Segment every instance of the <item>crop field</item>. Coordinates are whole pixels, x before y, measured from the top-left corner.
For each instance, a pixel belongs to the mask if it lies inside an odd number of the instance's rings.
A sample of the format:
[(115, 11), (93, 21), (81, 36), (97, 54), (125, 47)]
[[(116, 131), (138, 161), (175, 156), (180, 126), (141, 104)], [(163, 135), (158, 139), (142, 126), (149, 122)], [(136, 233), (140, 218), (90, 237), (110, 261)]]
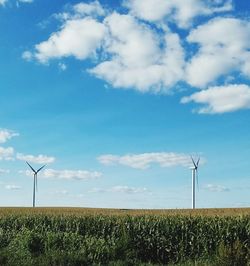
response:
[(0, 217), (11, 215), (31, 215), (35, 214), (46, 215), (72, 215), (76, 216), (95, 215), (111, 215), (120, 216), (133, 215), (131, 216), (144, 215), (174, 216), (178, 215), (185, 216), (235, 216), (250, 215), (250, 208), (220, 208), (198, 209), (193, 210), (189, 209), (116, 209), (94, 208), (83, 208), (61, 207), (38, 207), (34, 208), (4, 207), (0, 207)]
[(250, 208), (234, 209), (207, 209), (185, 210), (137, 210), (115, 209), (67, 208), (0, 208), (0, 265), (125, 265), (237, 265), (241, 266), (250, 265)]

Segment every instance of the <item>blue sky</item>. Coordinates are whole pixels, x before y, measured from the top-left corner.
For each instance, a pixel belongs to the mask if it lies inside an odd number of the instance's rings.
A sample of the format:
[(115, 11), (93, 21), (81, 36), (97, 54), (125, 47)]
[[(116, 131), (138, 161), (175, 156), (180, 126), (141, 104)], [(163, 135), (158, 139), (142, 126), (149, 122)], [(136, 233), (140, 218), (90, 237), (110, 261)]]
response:
[(250, 153), (249, 129), (250, 87), (250, 2), (241, 0), (236, 1), (224, 0), (208, 1), (194, 0), (148, 0), (98, 1), (0, 0), (0, 107), (0, 206), (32, 206), (32, 178), (25, 163), (26, 160), (36, 167), (46, 164), (46, 169), (38, 176), (37, 206), (67, 206), (133, 208), (191, 208), (191, 184), (190, 155), (201, 158), (199, 173), (199, 188), (197, 192), (197, 207), (249, 207), (250, 177), (249, 157)]

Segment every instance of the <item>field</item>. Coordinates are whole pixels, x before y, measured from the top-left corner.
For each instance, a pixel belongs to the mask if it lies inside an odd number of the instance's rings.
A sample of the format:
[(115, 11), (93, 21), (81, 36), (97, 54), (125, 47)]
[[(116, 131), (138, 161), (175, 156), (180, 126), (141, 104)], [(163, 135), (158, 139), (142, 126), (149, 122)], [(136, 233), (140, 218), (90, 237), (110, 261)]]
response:
[(185, 210), (141, 210), (74, 208), (0, 208), (0, 265), (140, 265), (250, 265), (250, 208), (232, 209), (207, 209)]
[(110, 215), (121, 216), (132, 215), (132, 216), (143, 215), (175, 216), (177, 215), (186, 216), (235, 216), (250, 215), (250, 208), (223, 208), (197, 209), (193, 210), (187, 209), (134, 209), (116, 209), (94, 208), (85, 208), (51, 207), (42, 207), (30, 208), (8, 207), (0, 207), (0, 217), (4, 217), (10, 215), (31, 215), (35, 214), (42, 215), (54, 215), (65, 216), (71, 215), (75, 216), (96, 215)]

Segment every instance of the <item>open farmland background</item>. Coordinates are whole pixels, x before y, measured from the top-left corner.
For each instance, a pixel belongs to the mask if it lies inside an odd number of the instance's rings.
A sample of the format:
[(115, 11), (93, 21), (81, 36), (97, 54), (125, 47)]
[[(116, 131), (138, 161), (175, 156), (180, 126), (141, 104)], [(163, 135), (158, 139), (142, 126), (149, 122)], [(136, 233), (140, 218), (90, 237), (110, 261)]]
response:
[(0, 213), (0, 265), (109, 265), (170, 265), (174, 264), (185, 265), (192, 265), (196, 262), (200, 265), (249, 265), (250, 209), (204, 209), (192, 211), (188, 210), (130, 210), (63, 208), (1, 208)]

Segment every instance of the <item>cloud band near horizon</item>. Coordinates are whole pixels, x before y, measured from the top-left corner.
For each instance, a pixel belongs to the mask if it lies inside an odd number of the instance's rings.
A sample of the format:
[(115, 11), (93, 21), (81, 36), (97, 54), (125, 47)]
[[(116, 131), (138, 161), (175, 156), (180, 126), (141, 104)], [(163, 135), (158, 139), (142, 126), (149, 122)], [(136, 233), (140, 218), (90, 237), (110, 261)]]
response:
[[(132, 154), (122, 155), (124, 156), (110, 154), (100, 155), (97, 159), (101, 164), (106, 165), (121, 165), (126, 166), (137, 169), (141, 169), (141, 170), (149, 168), (153, 165), (157, 165), (161, 167), (174, 167), (178, 166), (187, 167), (191, 166), (192, 162), (191, 161), (190, 155), (182, 153), (164, 152), (155, 152), (153, 153)], [(203, 157), (202, 159), (203, 163), (204, 161)]]

